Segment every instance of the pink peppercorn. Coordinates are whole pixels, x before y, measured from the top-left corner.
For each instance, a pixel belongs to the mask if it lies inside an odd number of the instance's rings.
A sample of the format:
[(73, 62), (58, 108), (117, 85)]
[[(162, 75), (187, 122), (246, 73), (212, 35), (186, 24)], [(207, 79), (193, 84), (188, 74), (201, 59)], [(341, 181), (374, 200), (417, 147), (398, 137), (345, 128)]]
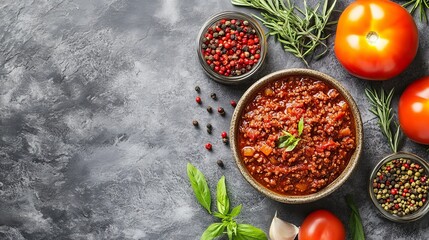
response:
[(205, 146), (206, 149), (210, 151), (212, 150), (212, 144), (211, 143), (207, 143)]
[(231, 106), (235, 108), (236, 106), (236, 102), (233, 100), (231, 100), (230, 103)]

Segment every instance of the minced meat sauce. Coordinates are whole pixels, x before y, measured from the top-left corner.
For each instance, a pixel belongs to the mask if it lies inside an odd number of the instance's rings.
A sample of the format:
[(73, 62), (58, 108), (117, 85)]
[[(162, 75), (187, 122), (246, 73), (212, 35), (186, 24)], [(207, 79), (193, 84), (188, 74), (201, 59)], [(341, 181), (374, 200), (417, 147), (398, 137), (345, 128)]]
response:
[[(242, 159), (251, 175), (259, 182), (274, 191), (286, 195), (304, 195), (313, 193), (318, 191), (326, 186), (339, 176), (346, 166), (356, 147), (354, 120), (348, 104), (342, 95), (334, 88), (321, 81), (305, 77), (291, 77), (268, 84), (259, 92), (245, 109), (240, 121), (239, 134), (239, 143)], [(293, 150), (278, 147), (280, 137), (284, 135), (284, 130), (300, 140)], [(302, 135), (298, 136), (298, 124), (301, 118), (304, 120)]]

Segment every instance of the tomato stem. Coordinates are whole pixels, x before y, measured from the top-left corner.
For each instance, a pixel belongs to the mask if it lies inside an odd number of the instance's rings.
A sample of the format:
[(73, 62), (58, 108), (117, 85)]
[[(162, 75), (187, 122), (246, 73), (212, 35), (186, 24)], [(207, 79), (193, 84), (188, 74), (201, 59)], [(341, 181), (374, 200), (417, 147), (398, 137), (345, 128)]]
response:
[(379, 38), (379, 35), (375, 32), (374, 31), (370, 31), (367, 35), (366, 37), (368, 41), (370, 44), (375, 45), (377, 42)]

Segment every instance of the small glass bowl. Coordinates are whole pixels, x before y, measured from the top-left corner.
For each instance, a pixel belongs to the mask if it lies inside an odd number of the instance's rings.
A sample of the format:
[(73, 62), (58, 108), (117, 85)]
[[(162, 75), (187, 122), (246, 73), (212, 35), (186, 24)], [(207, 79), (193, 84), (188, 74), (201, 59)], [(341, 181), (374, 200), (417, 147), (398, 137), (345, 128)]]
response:
[[(264, 63), (267, 52), (267, 42), (266, 37), (263, 30), (261, 26), (255, 19), (248, 15), (240, 12), (230, 11), (226, 11), (216, 14), (211, 17), (205, 22), (198, 35), (197, 44), (197, 53), (199, 61), (202, 67), (206, 74), (214, 80), (221, 83), (234, 85), (249, 81), (255, 74), (259, 72), (262, 67)], [(241, 75), (237, 76), (225, 76), (218, 73), (211, 69), (210, 65), (208, 65), (201, 50), (202, 46), (204, 42), (205, 35), (210, 27), (211, 27), (222, 19), (235, 19), (244, 20), (248, 21), (250, 26), (254, 29), (259, 37), (260, 47), (260, 57), (257, 63), (253, 66), (251, 70)]]
[(373, 180), (377, 177), (377, 173), (382, 166), (393, 160), (402, 158), (403, 159), (409, 160), (413, 163), (417, 163), (423, 168), (426, 175), (429, 175), (429, 165), (426, 161), (419, 157), (413, 154), (405, 152), (399, 152), (390, 155), (382, 159), (374, 168), (371, 175), (369, 182), (369, 194), (372, 201), (375, 206), (380, 212), (383, 216), (389, 220), (400, 223), (403, 223), (415, 221), (423, 217), (429, 210), (429, 201), (426, 201), (423, 206), (414, 213), (401, 216), (391, 213), (383, 209), (381, 205), (377, 200), (376, 195), (373, 189)]

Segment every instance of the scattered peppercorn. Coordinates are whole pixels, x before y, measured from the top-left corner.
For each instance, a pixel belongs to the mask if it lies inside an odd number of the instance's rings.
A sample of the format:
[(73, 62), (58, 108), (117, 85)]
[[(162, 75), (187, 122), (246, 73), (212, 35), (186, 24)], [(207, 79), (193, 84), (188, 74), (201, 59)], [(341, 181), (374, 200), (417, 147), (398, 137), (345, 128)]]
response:
[(227, 138), (227, 132), (223, 131), (221, 134), (222, 139), (223, 138)]
[(199, 124), (197, 120), (193, 120), (192, 123), (196, 128)]
[(237, 103), (235, 102), (237, 101), (231, 100), (230, 102), (231, 106), (235, 108)]
[(202, 102), (201, 98), (198, 96), (197, 95), (196, 99), (195, 99), (198, 104), (201, 104)]
[(223, 108), (221, 107), (219, 107), (217, 111), (219, 111), (217, 112), (223, 116), (224, 114), (225, 116), (225, 112)]
[(229, 139), (227, 138), (223, 138), (222, 140), (224, 144), (228, 144), (229, 143)]
[(204, 35), (204, 39), (201, 45), (201, 51), (207, 64), (217, 73), (224, 76), (238, 76), (250, 71), (259, 62), (261, 49), (260, 37), (248, 21), (242, 21), (238, 19), (222, 19), (208, 28), (207, 31)]
[(217, 100), (217, 96), (216, 93), (211, 93), (211, 97), (213, 100)]
[(213, 111), (211, 106), (208, 106), (207, 108), (207, 112), (212, 113), (212, 111)]
[(207, 132), (208, 134), (212, 134), (212, 129), (211, 128), (207, 128)]
[(209, 123), (206, 125), (207, 129), (212, 129), (212, 125)]
[(208, 143), (206, 143), (205, 148), (210, 151), (212, 150), (212, 144)]
[(411, 214), (419, 210), (424, 205), (427, 200), (429, 188), (429, 181), (427, 181), (427, 174), (421, 165), (408, 159), (400, 158), (388, 162), (385, 164), (377, 171), (376, 176), (372, 183), (373, 191), (376, 199), (381, 206), (385, 211), (398, 216), (403, 216)]
[(222, 160), (217, 160), (217, 165), (222, 168), (224, 168), (224, 164)]
[(201, 90), (199, 86), (195, 86), (195, 91), (199, 93), (200, 93)]

